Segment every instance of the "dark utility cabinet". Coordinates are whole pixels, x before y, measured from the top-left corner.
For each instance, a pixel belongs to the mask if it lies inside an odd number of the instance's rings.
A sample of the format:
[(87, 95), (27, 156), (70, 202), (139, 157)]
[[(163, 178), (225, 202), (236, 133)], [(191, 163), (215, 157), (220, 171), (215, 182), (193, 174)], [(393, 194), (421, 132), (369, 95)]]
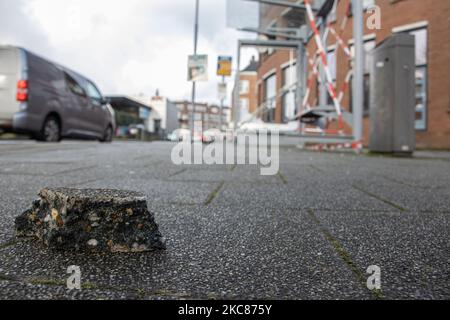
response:
[(370, 108), (370, 137), (369, 148), (371, 152), (413, 154), (415, 147), (415, 36), (404, 33), (400, 33), (390, 37), (380, 44), (372, 51), (373, 57), (373, 64), (371, 68), (371, 82), (370, 87), (371, 91)]

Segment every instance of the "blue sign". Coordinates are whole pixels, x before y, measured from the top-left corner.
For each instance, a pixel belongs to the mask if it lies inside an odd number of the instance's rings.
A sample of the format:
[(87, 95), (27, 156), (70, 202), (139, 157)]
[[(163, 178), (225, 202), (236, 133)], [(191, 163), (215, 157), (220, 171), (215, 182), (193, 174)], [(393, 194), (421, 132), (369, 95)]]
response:
[(146, 108), (140, 107), (139, 110), (139, 117), (140, 119), (144, 119), (144, 120), (149, 118), (150, 116), (150, 110)]

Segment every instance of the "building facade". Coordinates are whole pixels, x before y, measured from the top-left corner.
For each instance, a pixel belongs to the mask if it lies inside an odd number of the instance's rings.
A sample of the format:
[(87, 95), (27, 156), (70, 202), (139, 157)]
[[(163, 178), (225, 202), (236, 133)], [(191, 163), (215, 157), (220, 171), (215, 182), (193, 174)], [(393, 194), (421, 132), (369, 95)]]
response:
[(128, 136), (131, 128), (139, 128), (149, 134), (154, 134), (152, 118), (155, 112), (150, 104), (130, 96), (124, 96), (116, 95), (106, 97), (114, 110), (115, 114), (116, 128), (116, 136), (123, 137)]
[[(239, 107), (240, 112), (239, 119), (243, 120), (248, 119), (257, 114), (258, 105), (257, 94), (257, 86), (258, 70), (259, 64), (254, 55), (248, 66), (242, 70), (241, 70), (240, 74), (239, 89)], [(234, 87), (232, 96), (234, 97), (234, 92), (236, 89)]]
[[(394, 33), (406, 32), (414, 35), (416, 40), (416, 116), (415, 124), (417, 148), (450, 149), (450, 1), (446, 0), (361, 0), (366, 10), (364, 38), (366, 53), (364, 120), (364, 142), (367, 146), (369, 131), (369, 118), (371, 50)], [(288, 71), (296, 62), (290, 50), (275, 50), (267, 49), (261, 53), (258, 71), (258, 104), (265, 104), (269, 107), (262, 117), (267, 122), (284, 123), (298, 106), (291, 107), (292, 100), (286, 87), (297, 79), (289, 78), (289, 74), (296, 74)], [(306, 23), (306, 15), (304, 10), (262, 5), (261, 10), (261, 27), (265, 29), (269, 27), (297, 27)], [(327, 20), (338, 33), (353, 55), (353, 24), (351, 12), (351, 0), (335, 0)], [(336, 38), (329, 34), (326, 45), (328, 64), (337, 89), (342, 87), (352, 64), (344, 52), (337, 44)], [(372, 17), (375, 11), (371, 10), (375, 4), (381, 9), (381, 29), (370, 29), (366, 22)], [(308, 102), (313, 107), (323, 100), (317, 81), (312, 89)], [(343, 108), (352, 111), (351, 85), (342, 100)], [(310, 57), (314, 56), (317, 48), (313, 38), (306, 46)], [(272, 37), (280, 40), (284, 37)], [(297, 3), (302, 1), (288, 0)], [(330, 100), (328, 93), (325, 99)]]
[[(221, 122), (221, 116), (220, 107), (216, 105), (210, 105), (206, 103), (195, 103), (195, 117), (196, 125), (201, 123), (202, 131), (213, 129), (219, 129)], [(179, 101), (175, 102), (178, 112), (178, 121), (180, 129), (191, 129), (191, 123), (193, 108), (192, 102), (186, 101)], [(229, 107), (223, 107), (222, 112), (222, 123), (223, 127), (228, 127), (230, 120), (231, 112)]]
[(178, 110), (176, 104), (167, 98), (160, 95), (158, 89), (154, 96), (150, 97), (146, 95), (142, 94), (134, 96), (133, 97), (134, 100), (147, 105), (151, 106), (152, 110), (147, 121), (148, 123), (148, 131), (153, 134), (163, 139), (165, 139), (167, 135), (179, 128), (178, 117)]

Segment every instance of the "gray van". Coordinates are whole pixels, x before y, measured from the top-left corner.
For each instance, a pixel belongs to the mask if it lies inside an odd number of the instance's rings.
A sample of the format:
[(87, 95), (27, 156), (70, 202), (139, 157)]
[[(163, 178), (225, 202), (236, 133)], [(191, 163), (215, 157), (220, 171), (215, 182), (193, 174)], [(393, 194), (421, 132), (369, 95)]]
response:
[(58, 142), (64, 137), (97, 139), (103, 142), (111, 142), (115, 128), (114, 112), (93, 82), (75, 72), (40, 57), (22, 48), (11, 46), (0, 46), (0, 131), (31, 134), (37, 140), (49, 142)]

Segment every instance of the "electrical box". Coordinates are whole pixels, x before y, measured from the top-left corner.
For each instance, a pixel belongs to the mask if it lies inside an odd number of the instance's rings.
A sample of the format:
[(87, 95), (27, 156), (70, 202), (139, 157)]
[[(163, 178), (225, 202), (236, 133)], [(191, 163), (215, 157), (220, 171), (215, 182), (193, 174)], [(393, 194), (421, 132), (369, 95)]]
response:
[(372, 51), (373, 63), (371, 67), (370, 96), (370, 135), (369, 148), (371, 152), (411, 154), (415, 151), (415, 36), (404, 33), (400, 33), (391, 36), (379, 45)]

